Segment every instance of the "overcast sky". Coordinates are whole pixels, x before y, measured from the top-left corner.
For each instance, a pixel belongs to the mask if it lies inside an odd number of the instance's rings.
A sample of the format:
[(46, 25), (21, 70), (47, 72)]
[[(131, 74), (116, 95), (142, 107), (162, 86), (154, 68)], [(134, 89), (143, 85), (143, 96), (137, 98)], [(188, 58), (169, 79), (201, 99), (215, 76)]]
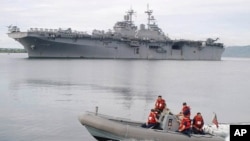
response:
[(223, 42), (225, 46), (240, 45), (250, 45), (250, 0), (166, 0), (0, 0), (1, 5), (0, 12), (0, 48), (23, 48), (20, 44), (7, 36), (7, 25), (17, 25), (23, 32), (30, 28), (50, 28), (54, 29), (71, 27), (73, 30), (86, 31), (90, 34), (93, 29), (105, 30), (112, 29), (116, 21), (121, 21), (126, 11), (127, 11), (131, 8), (137, 12), (133, 19), (135, 24), (139, 27), (141, 23), (147, 24), (147, 15), (144, 13), (147, 8), (147, 3), (153, 11), (153, 14), (159, 27), (172, 39), (204, 40), (210, 37), (214, 38), (218, 37), (220, 38), (219, 42)]

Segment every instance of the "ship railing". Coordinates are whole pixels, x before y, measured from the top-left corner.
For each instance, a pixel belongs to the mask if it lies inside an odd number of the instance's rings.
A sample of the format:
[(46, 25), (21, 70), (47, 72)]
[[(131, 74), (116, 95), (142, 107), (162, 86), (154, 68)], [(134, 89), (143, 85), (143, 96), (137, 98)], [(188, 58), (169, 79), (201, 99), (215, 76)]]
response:
[(11, 33), (16, 32), (20, 32), (20, 29), (16, 26), (10, 26), (12, 25), (8, 26), (8, 31)]
[(28, 29), (28, 32), (52, 32), (54, 30), (50, 29), (44, 28), (46, 29), (40, 28), (32, 28)]
[(57, 29), (53, 29), (41, 28), (31, 28), (27, 30), (29, 31), (27, 32), (38, 33), (47, 33), (49, 34), (54, 33), (52, 34), (66, 35), (64, 36), (69, 38), (76, 37), (82, 37), (91, 36), (85, 31), (78, 31), (74, 30), (72, 33), (71, 29), (69, 30), (62, 30), (61, 28)]
[(190, 46), (203, 48), (206, 47), (222, 47), (222, 48), (224, 47), (223, 43), (208, 43), (205, 41), (197, 41), (189, 40), (182, 39), (178, 40), (175, 40), (174, 42), (179, 44), (180, 43), (184, 45), (186, 45)]
[(224, 47), (223, 43), (205, 43), (207, 47), (208, 46), (215, 47), (219, 47), (223, 48)]
[(60, 30), (56, 29), (52, 29), (42, 28), (32, 28), (28, 29), (28, 32), (39, 32), (52, 33), (56, 33)]

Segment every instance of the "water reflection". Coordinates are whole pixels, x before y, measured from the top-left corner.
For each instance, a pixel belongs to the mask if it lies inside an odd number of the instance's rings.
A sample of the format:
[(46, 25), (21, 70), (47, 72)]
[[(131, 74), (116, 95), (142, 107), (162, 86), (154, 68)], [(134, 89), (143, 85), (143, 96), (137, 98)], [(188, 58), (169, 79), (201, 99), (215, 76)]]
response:
[[(185, 101), (192, 106), (192, 112), (203, 111), (203, 115), (207, 123), (211, 122), (210, 118), (213, 112), (216, 112), (219, 120), (223, 122), (234, 122), (243, 121), (247, 122), (250, 118), (249, 103), (245, 100), (250, 98), (248, 87), (250, 84), (250, 79), (247, 79), (250, 73), (249, 61), (244, 60), (215, 62), (197, 61), (136, 61), (106, 60), (43, 60), (15, 59), (1, 58), (0, 63), (3, 63), (4, 69), (0, 69), (1, 81), (0, 108), (1, 113), (0, 118), (1, 125), (0, 130), (0, 138), (7, 141), (16, 140), (58, 140), (62, 141), (73, 140), (93, 140), (89, 134), (77, 119), (78, 115), (87, 111), (94, 111), (96, 106), (99, 106), (99, 111), (105, 114), (127, 118), (140, 121), (145, 121), (148, 115), (150, 109), (154, 106), (154, 102), (158, 95), (162, 95), (165, 98), (168, 105), (174, 112), (178, 112), (181, 108), (181, 103)], [(232, 108), (236, 114), (232, 115), (232, 110), (227, 110)], [(237, 99), (238, 104), (231, 104)]]

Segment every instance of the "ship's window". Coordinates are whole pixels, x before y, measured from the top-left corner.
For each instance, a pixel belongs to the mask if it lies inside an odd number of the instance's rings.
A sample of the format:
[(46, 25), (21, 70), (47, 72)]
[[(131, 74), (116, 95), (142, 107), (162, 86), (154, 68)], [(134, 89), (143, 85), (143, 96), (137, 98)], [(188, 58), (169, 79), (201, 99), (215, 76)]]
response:
[(135, 48), (135, 54), (139, 54), (139, 48)]
[(181, 45), (179, 44), (174, 44), (173, 46), (172, 44), (172, 49), (179, 50), (181, 49)]
[(150, 45), (149, 48), (154, 49), (156, 49), (160, 47), (156, 45), (155, 45)]

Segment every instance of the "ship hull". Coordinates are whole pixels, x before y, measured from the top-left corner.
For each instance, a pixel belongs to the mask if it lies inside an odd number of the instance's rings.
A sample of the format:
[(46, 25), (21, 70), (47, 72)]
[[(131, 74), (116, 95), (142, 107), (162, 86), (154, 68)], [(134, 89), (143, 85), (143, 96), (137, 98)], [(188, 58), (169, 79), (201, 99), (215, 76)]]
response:
[(173, 42), (157, 42), (157, 43), (145, 41), (140, 41), (139, 45), (135, 46), (131, 45), (128, 41), (116, 39), (104, 39), (100, 38), (86, 37), (78, 39), (74, 38), (52, 38), (45, 36), (44, 37), (33, 33), (25, 32), (16, 32), (7, 34), (17, 41), (22, 44), (28, 53), (29, 58), (76, 58), (111, 59), (138, 59), (161, 60), (221, 60), (221, 56), (224, 50), (224, 47), (212, 46), (200, 46), (184, 45), (179, 48), (173, 48)]

